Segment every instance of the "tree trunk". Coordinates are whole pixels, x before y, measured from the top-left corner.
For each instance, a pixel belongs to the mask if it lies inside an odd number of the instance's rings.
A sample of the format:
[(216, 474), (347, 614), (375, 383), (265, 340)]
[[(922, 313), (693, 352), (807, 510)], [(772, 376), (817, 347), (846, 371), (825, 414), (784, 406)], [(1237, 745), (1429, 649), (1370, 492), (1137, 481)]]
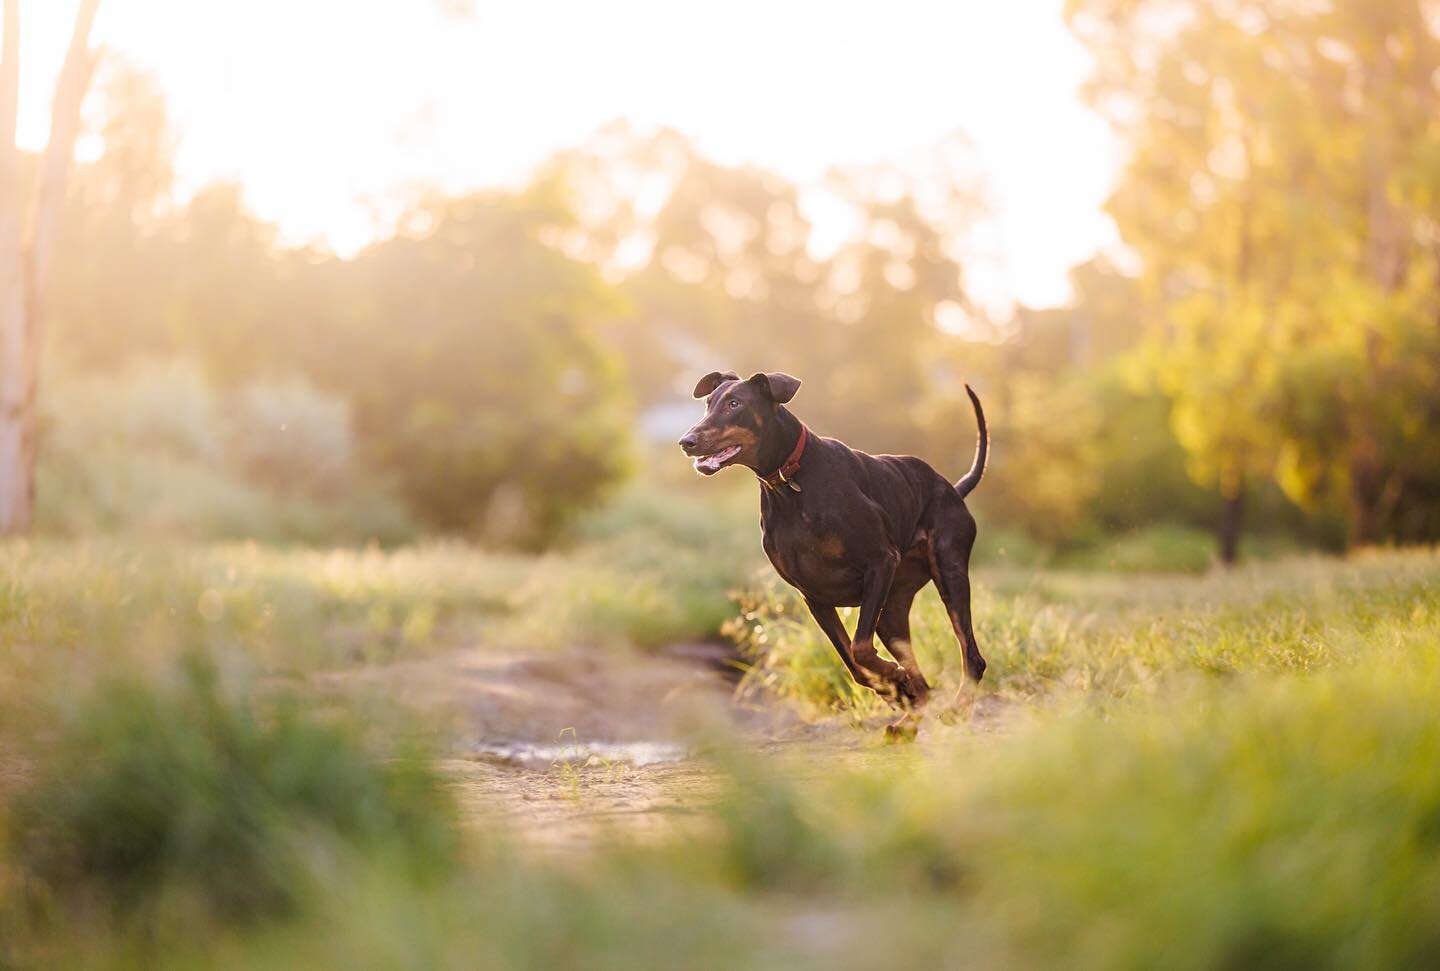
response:
[(18, 102), (18, 0), (4, 0), (4, 59), (0, 71), (0, 536), (26, 532), (33, 521), (37, 390), (42, 313), (41, 303), (74, 152), (81, 105), (96, 62), (88, 40), (100, 0), (81, 0), (69, 48), (57, 83), (52, 109), (50, 138), (41, 162), (33, 203), (27, 206), (14, 137), (15, 106)]
[(1226, 491), (1222, 499), (1222, 510), (1218, 533), (1218, 552), (1221, 563), (1227, 567), (1235, 565), (1238, 561), (1240, 541), (1242, 533), (1244, 501), (1244, 487), (1240, 486)]
[(1381, 482), (1382, 476), (1378, 451), (1367, 439), (1362, 439), (1351, 455), (1350, 474), (1349, 527), (1346, 545), (1351, 549), (1375, 544), (1380, 538), (1382, 526), (1380, 510), (1383, 488)]
[(30, 507), (25, 442), (27, 408), (24, 401), (25, 317), (25, 278), (22, 239), (24, 209), (17, 148), (15, 141), (19, 86), (19, 0), (4, 0), (3, 47), (0, 51), (0, 535), (14, 531), (17, 524), (29, 523)]
[(29, 329), (25, 315), (24, 282), (19, 253), (7, 252), (0, 255), (5, 262), (0, 268), (0, 536), (27, 530), (33, 518), (34, 414), (34, 377), (29, 371)]

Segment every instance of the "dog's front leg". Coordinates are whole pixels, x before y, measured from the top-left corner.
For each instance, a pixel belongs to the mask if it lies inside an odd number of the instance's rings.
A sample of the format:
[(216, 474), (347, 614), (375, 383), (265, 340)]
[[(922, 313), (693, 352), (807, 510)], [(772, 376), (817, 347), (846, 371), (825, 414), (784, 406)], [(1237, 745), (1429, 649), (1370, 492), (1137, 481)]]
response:
[(872, 680), (868, 674), (857, 665), (851, 653), (850, 639), (835, 607), (817, 602), (809, 597), (805, 597), (806, 603), (817, 624), (830, 640), (855, 682), (863, 687), (874, 688)]
[(881, 610), (889, 594), (901, 558), (900, 553), (892, 548), (887, 548), (867, 565), (864, 576), (861, 607), (854, 638), (851, 643), (851, 655), (857, 665), (879, 676), (893, 692), (905, 683), (905, 673), (900, 666), (879, 656), (874, 646), (874, 637)]

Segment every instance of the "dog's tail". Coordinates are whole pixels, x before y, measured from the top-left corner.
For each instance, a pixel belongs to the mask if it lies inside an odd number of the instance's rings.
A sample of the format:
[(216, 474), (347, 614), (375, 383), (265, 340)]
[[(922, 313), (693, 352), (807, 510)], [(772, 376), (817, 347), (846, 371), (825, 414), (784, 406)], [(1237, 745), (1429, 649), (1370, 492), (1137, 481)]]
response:
[(956, 483), (955, 487), (962, 499), (975, 489), (983, 476), (988, 456), (988, 435), (985, 417), (979, 398), (967, 383), (965, 388), (974, 408), (978, 429), (978, 439), (975, 457), (970, 470)]

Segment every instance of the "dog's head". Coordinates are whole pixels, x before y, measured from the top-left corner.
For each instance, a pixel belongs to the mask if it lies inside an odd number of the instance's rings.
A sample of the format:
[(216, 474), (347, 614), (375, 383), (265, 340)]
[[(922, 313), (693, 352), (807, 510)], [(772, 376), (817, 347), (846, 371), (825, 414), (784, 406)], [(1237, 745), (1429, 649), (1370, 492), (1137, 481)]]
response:
[(696, 470), (705, 475), (712, 475), (728, 465), (740, 464), (755, 470), (766, 434), (775, 427), (776, 410), (794, 397), (801, 383), (798, 379), (780, 372), (758, 373), (743, 381), (733, 372), (712, 372), (700, 379), (693, 392), (695, 398), (706, 398), (706, 414), (680, 439), (679, 444), (686, 454), (693, 457)]

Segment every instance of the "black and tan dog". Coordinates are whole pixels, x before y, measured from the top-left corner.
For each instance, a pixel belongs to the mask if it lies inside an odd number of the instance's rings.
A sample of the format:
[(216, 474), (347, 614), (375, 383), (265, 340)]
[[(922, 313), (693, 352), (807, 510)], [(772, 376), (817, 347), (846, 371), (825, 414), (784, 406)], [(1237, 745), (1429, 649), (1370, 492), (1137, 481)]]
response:
[[(964, 501), (983, 476), (989, 443), (979, 397), (967, 386), (979, 427), (978, 447), (971, 470), (954, 485), (917, 457), (867, 454), (813, 434), (785, 406), (800, 388), (800, 380), (784, 373), (758, 373), (743, 381), (734, 373), (712, 372), (698, 381), (693, 395), (707, 399), (705, 415), (678, 442), (701, 474), (710, 475), (729, 465), (745, 465), (761, 479), (763, 547), (779, 575), (802, 593), (817, 623), (833, 644), (855, 681), (903, 705), (920, 706), (930, 691), (910, 645), (909, 613), (915, 595), (934, 580), (963, 649), (965, 675), (978, 682), (986, 667), (972, 629), (968, 569), (977, 526)], [(839, 605), (861, 607), (854, 637), (849, 637), (836, 609)], [(876, 633), (898, 665), (880, 656), (873, 643)]]

